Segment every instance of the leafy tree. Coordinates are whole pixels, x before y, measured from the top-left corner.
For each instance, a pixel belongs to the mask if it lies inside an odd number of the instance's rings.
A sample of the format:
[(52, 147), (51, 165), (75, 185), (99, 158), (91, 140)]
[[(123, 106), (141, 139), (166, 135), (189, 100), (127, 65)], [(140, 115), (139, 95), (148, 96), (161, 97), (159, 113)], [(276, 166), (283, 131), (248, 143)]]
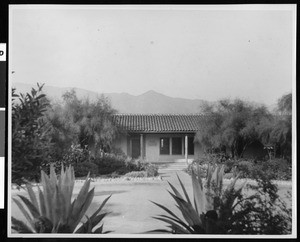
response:
[(282, 114), (291, 115), (292, 113), (292, 93), (288, 93), (290, 94), (283, 95), (279, 100), (278, 98), (277, 107), (278, 111)]
[(79, 132), (77, 125), (67, 115), (67, 111), (65, 107), (59, 103), (53, 103), (48, 109), (46, 113), (46, 118), (49, 123), (51, 127), (49, 134), (51, 138), (53, 144), (52, 157), (54, 161), (61, 160), (64, 155), (70, 148), (72, 144), (78, 144), (78, 137), (77, 133)]
[(263, 142), (271, 145), (275, 148), (275, 152), (281, 157), (289, 160), (291, 159), (292, 135), (292, 93), (285, 95), (278, 99), (277, 108), (277, 112), (273, 116), (272, 122), (263, 122), (259, 128), (261, 132), (261, 137)]
[[(51, 145), (48, 134), (49, 130), (49, 127), (43, 118), (49, 103), (45, 95), (41, 93), (42, 91), (43, 85), (37, 84), (37, 89), (32, 88), (31, 93), (21, 94), (17, 95), (14, 88), (12, 91), (12, 164), (12, 182), (20, 185), (27, 180), (39, 180), (40, 166), (42, 161), (50, 160), (50, 155)], [(19, 98), (16, 101), (15, 98)]]
[(94, 103), (87, 99), (82, 100), (77, 97), (75, 90), (71, 90), (63, 94), (63, 103), (53, 105), (48, 115), (48, 118), (53, 127), (52, 132), (52, 138), (57, 144), (57, 150), (66, 150), (73, 144), (80, 144), (81, 148), (88, 147), (93, 155), (97, 155), (100, 150), (109, 150), (111, 144), (117, 133), (117, 129), (113, 122), (113, 116), (116, 111), (111, 106), (107, 98), (100, 96)]
[(245, 150), (252, 143), (260, 139), (260, 131), (258, 128), (262, 121), (271, 120), (272, 117), (264, 105), (259, 106), (237, 99), (233, 101), (229, 99), (223, 99), (212, 105), (206, 104), (202, 107), (202, 112), (206, 117), (201, 126), (202, 128), (197, 134), (196, 138), (205, 148), (212, 149), (217, 149), (225, 151), (230, 151), (232, 157), (242, 157)]

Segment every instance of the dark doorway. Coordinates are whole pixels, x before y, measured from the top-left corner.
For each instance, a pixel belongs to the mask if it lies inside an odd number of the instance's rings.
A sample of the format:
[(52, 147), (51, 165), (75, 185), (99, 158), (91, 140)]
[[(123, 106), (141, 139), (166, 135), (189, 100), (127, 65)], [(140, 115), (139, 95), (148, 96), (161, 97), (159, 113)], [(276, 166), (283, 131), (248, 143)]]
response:
[(188, 155), (194, 155), (194, 137), (188, 137)]
[(136, 158), (140, 157), (141, 153), (140, 148), (140, 139), (138, 138), (134, 138), (136, 139), (132, 139), (132, 158)]

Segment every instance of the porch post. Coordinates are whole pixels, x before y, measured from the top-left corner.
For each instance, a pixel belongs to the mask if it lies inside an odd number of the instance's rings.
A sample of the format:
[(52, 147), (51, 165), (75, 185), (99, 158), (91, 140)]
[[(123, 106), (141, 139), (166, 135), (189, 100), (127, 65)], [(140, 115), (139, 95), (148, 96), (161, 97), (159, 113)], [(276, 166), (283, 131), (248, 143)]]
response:
[(185, 135), (185, 159), (188, 164), (188, 137), (189, 136)]
[(140, 134), (140, 151), (141, 159), (145, 158), (144, 157), (144, 153), (143, 150), (144, 144), (143, 146), (144, 139), (143, 134)]

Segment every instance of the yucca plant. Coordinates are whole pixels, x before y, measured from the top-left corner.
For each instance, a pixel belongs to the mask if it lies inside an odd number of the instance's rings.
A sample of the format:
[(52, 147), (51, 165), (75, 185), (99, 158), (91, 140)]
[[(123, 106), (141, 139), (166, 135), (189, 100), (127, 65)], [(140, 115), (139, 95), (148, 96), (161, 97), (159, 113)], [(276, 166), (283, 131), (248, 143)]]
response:
[(77, 197), (72, 201), (73, 190), (75, 181), (74, 173), (74, 169), (71, 165), (65, 169), (62, 167), (59, 177), (56, 175), (54, 166), (50, 165), (50, 177), (41, 170), (41, 181), (42, 189), (37, 185), (38, 193), (36, 196), (31, 185), (27, 184), (26, 186), (29, 198), (18, 194), (19, 199), (13, 198), (13, 200), (25, 217), (28, 223), (22, 221), (12, 217), (12, 229), (21, 233), (106, 233), (110, 231), (103, 232), (103, 224), (96, 229), (95, 227), (99, 224), (108, 213), (103, 213), (99, 214), (111, 195), (105, 199), (97, 210), (90, 217), (86, 216), (86, 221), (81, 224), (82, 219), (89, 207), (94, 196), (94, 187), (89, 192), (90, 183), (89, 174), (87, 177)]
[(163, 232), (181, 234), (225, 234), (229, 232), (230, 226), (234, 221), (232, 221), (233, 213), (236, 203), (237, 198), (241, 195), (241, 191), (245, 184), (245, 182), (236, 189), (235, 187), (238, 176), (238, 174), (233, 180), (224, 190), (223, 185), (224, 166), (208, 166), (205, 183), (202, 182), (201, 177), (201, 172), (198, 164), (196, 171), (192, 169), (191, 175), (193, 191), (193, 200), (190, 199), (185, 187), (180, 179), (178, 175), (177, 176), (184, 195), (181, 195), (179, 191), (171, 184), (169, 182), (172, 192), (168, 191), (175, 201), (183, 217), (183, 219), (178, 216), (168, 208), (162, 205), (152, 201), (155, 204), (164, 210), (167, 214), (159, 215), (152, 218), (168, 223), (168, 229), (156, 229), (149, 232)]

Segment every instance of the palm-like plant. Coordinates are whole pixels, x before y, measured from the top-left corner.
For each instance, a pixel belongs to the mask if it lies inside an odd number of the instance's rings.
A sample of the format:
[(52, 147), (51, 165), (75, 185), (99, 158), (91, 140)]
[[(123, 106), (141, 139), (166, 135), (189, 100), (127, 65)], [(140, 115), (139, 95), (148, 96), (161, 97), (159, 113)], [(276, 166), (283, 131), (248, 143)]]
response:
[(26, 184), (29, 199), (22, 195), (18, 195), (21, 201), (15, 198), (13, 200), (22, 212), (29, 224), (27, 224), (22, 221), (12, 217), (12, 229), (13, 229), (21, 233), (103, 233), (103, 224), (95, 230), (95, 228), (108, 213), (103, 213), (99, 214), (111, 195), (105, 199), (97, 210), (93, 213), (91, 217), (86, 216), (88, 220), (80, 225), (82, 219), (89, 207), (94, 196), (94, 187), (89, 192), (90, 183), (89, 174), (87, 177), (77, 197), (72, 201), (72, 197), (75, 179), (74, 174), (74, 169), (70, 166), (65, 169), (62, 166), (60, 176), (57, 176), (53, 164), (50, 167), (50, 177), (41, 170), (41, 180), (42, 190), (38, 185), (38, 196), (35, 195), (31, 185)]
[(168, 229), (158, 229), (150, 232), (184, 233), (199, 234), (224, 234), (229, 232), (230, 224), (234, 222), (232, 220), (237, 198), (241, 195), (241, 191), (245, 184), (245, 181), (239, 188), (235, 189), (236, 182), (238, 178), (238, 174), (224, 191), (223, 184), (224, 166), (219, 166), (213, 167), (209, 165), (207, 169), (206, 181), (203, 185), (199, 164), (195, 172), (193, 169), (191, 174), (193, 191), (193, 203), (188, 195), (187, 191), (179, 177), (177, 176), (181, 186), (184, 195), (181, 195), (179, 191), (171, 184), (169, 184), (173, 192), (168, 191), (175, 201), (183, 217), (183, 219), (178, 216), (166, 207), (160, 204), (152, 202), (167, 212), (167, 215), (160, 215), (153, 217), (168, 224)]

